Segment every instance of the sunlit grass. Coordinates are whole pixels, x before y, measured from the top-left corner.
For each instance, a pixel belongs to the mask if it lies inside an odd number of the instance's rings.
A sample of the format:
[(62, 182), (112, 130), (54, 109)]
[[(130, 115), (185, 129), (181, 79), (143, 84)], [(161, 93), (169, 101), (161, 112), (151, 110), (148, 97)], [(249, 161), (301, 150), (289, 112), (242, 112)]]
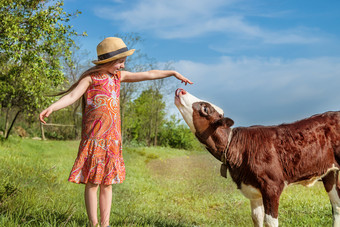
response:
[[(219, 162), (206, 152), (187, 151), (155, 147), (157, 148), (124, 148), (124, 156), (127, 172), (126, 181), (122, 184), (113, 186), (113, 200), (111, 218), (111, 226), (252, 226), (249, 201), (237, 190), (235, 185), (230, 178), (226, 179), (219, 176)], [(79, 141), (36, 141), (28, 139), (13, 139), (0, 144), (0, 226), (86, 226), (87, 220), (83, 198), (84, 186), (66, 182), (77, 153)], [(331, 226), (332, 221), (331, 210), (328, 197), (323, 188), (322, 183), (318, 182), (314, 187), (291, 186), (286, 189), (281, 197), (279, 221), (281, 226)]]

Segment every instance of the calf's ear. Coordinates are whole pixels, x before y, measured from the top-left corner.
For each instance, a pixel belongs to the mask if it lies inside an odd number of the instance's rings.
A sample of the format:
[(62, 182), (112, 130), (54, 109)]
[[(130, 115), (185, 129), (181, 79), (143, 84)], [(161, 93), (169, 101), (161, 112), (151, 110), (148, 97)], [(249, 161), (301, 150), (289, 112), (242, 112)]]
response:
[(223, 126), (228, 127), (232, 127), (230, 126), (234, 125), (234, 121), (231, 119), (226, 117), (215, 121), (214, 124), (215, 127)]

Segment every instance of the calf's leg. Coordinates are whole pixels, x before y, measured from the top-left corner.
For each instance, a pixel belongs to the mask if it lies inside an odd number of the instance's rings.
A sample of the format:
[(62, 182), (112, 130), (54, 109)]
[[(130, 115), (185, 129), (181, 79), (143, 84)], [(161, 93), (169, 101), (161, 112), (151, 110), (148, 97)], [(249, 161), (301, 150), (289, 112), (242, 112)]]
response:
[(336, 227), (340, 227), (340, 184), (339, 180), (338, 171), (331, 171), (322, 179), (323, 181), (324, 186), (329, 196), (332, 207), (333, 217), (333, 226)]
[(264, 221), (265, 226), (270, 227), (278, 227), (278, 217), (279, 201), (282, 190), (276, 189), (278, 190), (271, 190), (271, 192), (266, 192), (262, 193), (263, 197), (263, 201), (265, 214)]
[(261, 227), (263, 226), (264, 214), (264, 210), (262, 198), (258, 199), (254, 199), (250, 200), (251, 205), (252, 217), (253, 222), (255, 227)]

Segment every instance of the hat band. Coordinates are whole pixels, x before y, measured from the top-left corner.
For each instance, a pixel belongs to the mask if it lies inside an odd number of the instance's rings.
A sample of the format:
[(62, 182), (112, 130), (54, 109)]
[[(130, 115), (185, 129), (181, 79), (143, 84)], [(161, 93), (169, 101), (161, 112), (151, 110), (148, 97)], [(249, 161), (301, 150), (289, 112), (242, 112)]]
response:
[(98, 56), (98, 60), (104, 60), (110, 58), (114, 56), (122, 53), (128, 51), (128, 48), (126, 47), (119, 49), (118, 50), (103, 54)]

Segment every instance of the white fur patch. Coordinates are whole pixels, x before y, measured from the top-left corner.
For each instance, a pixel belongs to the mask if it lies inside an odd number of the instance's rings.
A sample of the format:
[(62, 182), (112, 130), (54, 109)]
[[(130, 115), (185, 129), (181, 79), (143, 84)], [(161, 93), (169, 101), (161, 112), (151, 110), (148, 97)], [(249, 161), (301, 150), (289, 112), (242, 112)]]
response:
[(328, 193), (333, 209), (333, 217), (334, 221), (333, 226), (340, 226), (340, 201), (336, 188), (336, 186), (335, 183), (331, 191), (329, 192)]
[(251, 204), (252, 218), (254, 225), (255, 226), (263, 226), (264, 214), (264, 210), (262, 198), (260, 199), (254, 200), (250, 200)]
[(265, 226), (276, 227), (278, 227), (278, 220), (277, 218), (273, 218), (271, 215), (267, 215), (266, 213), (265, 218)]
[(242, 183), (241, 185), (241, 189), (240, 190), (245, 197), (251, 200), (253, 200), (262, 199), (262, 195), (259, 189), (256, 188), (250, 185), (247, 185)]
[[(336, 185), (334, 184), (332, 189), (328, 194), (332, 204), (333, 204), (337, 207), (340, 208), (340, 200), (338, 194), (337, 195)], [(338, 212), (339, 213), (340, 215), (340, 212)]]
[(185, 94), (175, 98), (175, 104), (183, 117), (183, 118), (189, 127), (192, 132), (195, 133), (196, 131), (193, 121), (193, 111), (192, 104), (195, 102), (202, 101), (188, 93)]
[(185, 121), (193, 133), (197, 132), (196, 131), (193, 121), (193, 109), (192, 107), (193, 103), (200, 102), (204, 102), (208, 103), (213, 106), (216, 111), (220, 114), (222, 115), (224, 114), (223, 110), (219, 107), (209, 102), (199, 99), (196, 97), (187, 92), (184, 94), (178, 96), (180, 97), (176, 97), (175, 100), (175, 104), (179, 110)]

